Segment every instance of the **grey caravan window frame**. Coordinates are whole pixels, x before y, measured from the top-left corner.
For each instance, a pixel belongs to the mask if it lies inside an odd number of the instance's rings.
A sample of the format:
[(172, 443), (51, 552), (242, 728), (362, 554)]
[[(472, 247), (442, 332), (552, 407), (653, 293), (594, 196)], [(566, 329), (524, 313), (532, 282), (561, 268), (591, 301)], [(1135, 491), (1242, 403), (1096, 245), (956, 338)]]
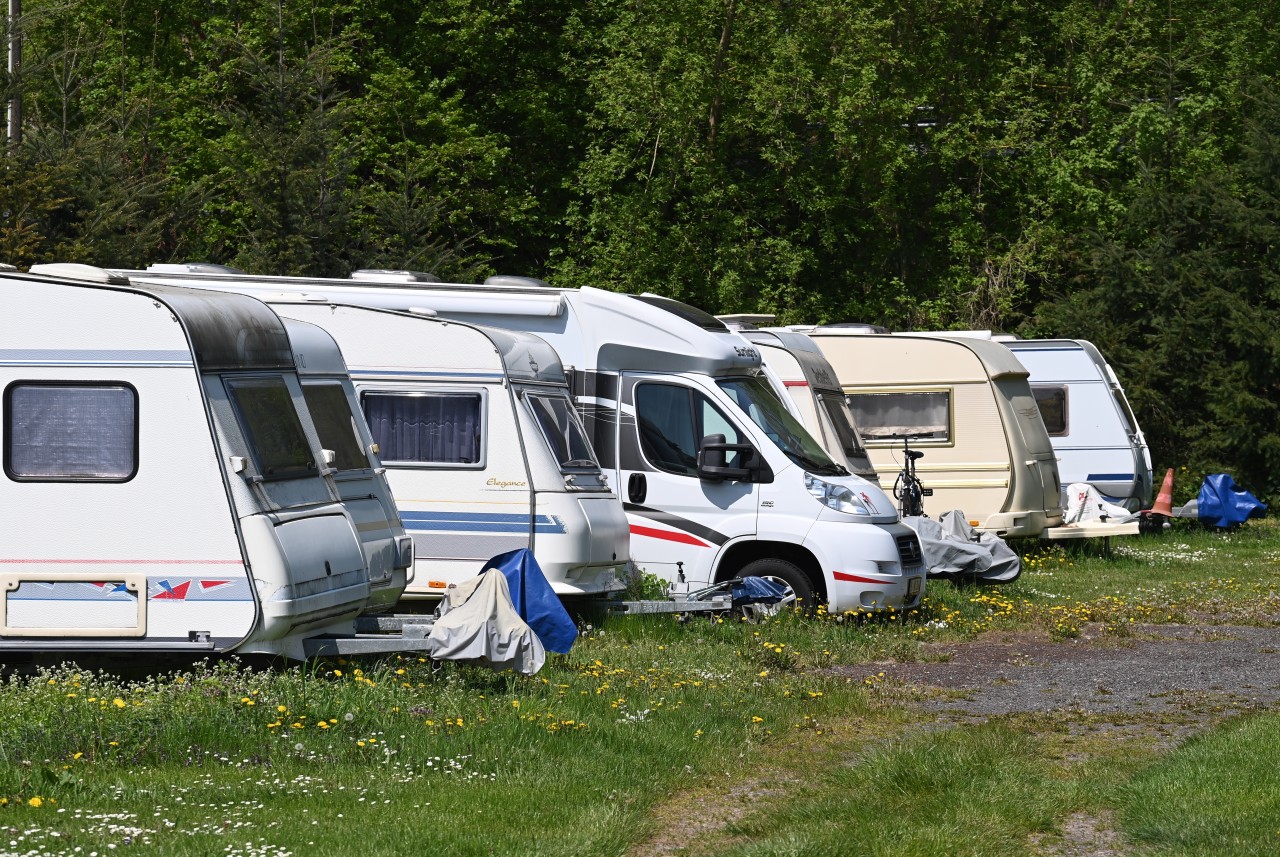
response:
[[(1030, 384), (1035, 403), (1050, 437), (1065, 437), (1070, 435), (1070, 395), (1069, 386), (1064, 383), (1046, 384)], [(1060, 428), (1046, 416), (1041, 392), (1060, 393), (1061, 407), (1061, 413)]]
[[(336, 458), (332, 466), (339, 474), (356, 473), (372, 469), (374, 465), (370, 460), (369, 452), (355, 422), (357, 418), (342, 382), (326, 379), (314, 379), (301, 381), (304, 398), (322, 448), (333, 450)], [(310, 393), (320, 393), (322, 389), (325, 395), (336, 392), (341, 408), (336, 408), (337, 402), (313, 400)], [(341, 423), (340, 415), (345, 415), (349, 425), (350, 438), (347, 438)], [(335, 432), (341, 437), (334, 437), (329, 431)], [(317, 406), (324, 409), (317, 413)]]
[[(224, 376), (223, 381), (232, 409), (256, 468), (259, 477), (263, 482), (316, 477), (321, 472), (284, 375), (273, 373), (229, 376)], [(241, 391), (262, 390), (269, 388), (284, 392), (284, 402), (261, 409), (248, 409), (249, 400), (240, 396)], [(285, 444), (271, 444), (278, 449), (269, 449), (265, 442), (277, 430), (293, 436), (284, 438)]]
[[(360, 405), (374, 441), (379, 446), (379, 459), (384, 467), (438, 470), (469, 470), (482, 471), (487, 469), (490, 402), (488, 390), (482, 387), (448, 386), (414, 389), (401, 387), (361, 386), (359, 390)], [(478, 437), (476, 441), (477, 460), (472, 462), (456, 462), (445, 460), (423, 460), (392, 457), (391, 453), (399, 451), (381, 440), (379, 427), (371, 417), (368, 404), (370, 397), (440, 398), (445, 397), (459, 397), (474, 398), (477, 402)]]
[[(600, 467), (597, 457), (579, 417), (574, 402), (566, 394), (529, 390), (523, 393), (522, 397), (562, 474), (585, 473), (600, 473)], [(569, 444), (580, 441), (584, 455), (575, 457), (558, 433), (558, 426), (549, 425), (543, 416), (549, 410), (554, 410), (554, 404), (563, 404), (565, 425), (573, 437), (568, 438)], [(552, 413), (552, 417), (558, 422), (560, 415)]]
[(926, 389), (883, 389), (861, 390), (846, 393), (846, 399), (862, 437), (864, 445), (868, 448), (900, 447), (904, 433), (900, 432), (886, 433), (872, 419), (864, 419), (867, 413), (854, 402), (857, 397), (886, 396), (941, 396), (947, 411), (942, 425), (943, 436), (929, 436), (916, 432), (907, 432), (913, 445), (924, 447), (950, 447), (955, 445), (955, 426), (954, 387), (931, 387)]
[[(119, 484), (128, 482), (135, 478), (140, 468), (140, 397), (136, 388), (128, 382), (115, 380), (29, 379), (12, 381), (5, 389), (3, 396), (3, 429), (4, 435), (3, 466), (6, 476), (13, 482), (44, 483), (88, 483)], [(120, 468), (110, 473), (33, 473), (18, 470), (21, 464), (14, 461), (14, 440), (20, 438), (20, 432), (15, 430), (14, 394), (30, 388), (73, 390), (119, 390), (128, 393), (130, 400), (128, 428), (132, 436), (119, 446), (118, 451), (128, 451), (128, 471)], [(93, 436), (101, 438), (101, 429), (93, 431)]]

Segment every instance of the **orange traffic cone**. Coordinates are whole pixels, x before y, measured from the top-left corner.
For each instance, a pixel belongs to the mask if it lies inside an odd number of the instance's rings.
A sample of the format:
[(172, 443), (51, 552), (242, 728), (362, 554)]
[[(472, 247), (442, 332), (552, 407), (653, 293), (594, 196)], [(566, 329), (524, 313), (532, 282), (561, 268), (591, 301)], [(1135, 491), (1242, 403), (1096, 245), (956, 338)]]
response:
[(1174, 472), (1173, 468), (1169, 468), (1164, 479), (1162, 486), (1150, 511), (1155, 514), (1162, 515), (1166, 517), (1172, 517), (1172, 496)]

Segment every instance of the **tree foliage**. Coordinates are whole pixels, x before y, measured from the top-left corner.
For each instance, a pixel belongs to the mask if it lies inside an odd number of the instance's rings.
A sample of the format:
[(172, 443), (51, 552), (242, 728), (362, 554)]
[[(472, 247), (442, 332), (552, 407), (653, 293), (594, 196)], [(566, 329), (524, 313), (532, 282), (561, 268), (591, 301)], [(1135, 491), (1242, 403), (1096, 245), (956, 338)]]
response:
[(26, 0), (23, 69), (4, 86), (25, 105), (24, 140), (9, 150), (0, 195), (0, 243), (10, 264), (65, 260), (129, 267), (181, 259), (227, 263), (258, 272), (341, 276), (358, 267), (409, 268), (465, 280), (499, 272), (551, 277), (556, 283), (663, 292), (715, 311), (774, 312), (785, 322), (864, 320), (902, 328), (988, 327), (1097, 340), (1132, 394), (1159, 459), (1234, 470), (1260, 485), (1277, 463), (1276, 439), (1256, 426), (1276, 422), (1275, 355), (1264, 315), (1275, 301), (1273, 128), (1280, 60), (1275, 4), (1114, 0), (798, 0), (764, 4), (743, 0), (431, 0), (279, 0), (265, 5), (234, 0)]

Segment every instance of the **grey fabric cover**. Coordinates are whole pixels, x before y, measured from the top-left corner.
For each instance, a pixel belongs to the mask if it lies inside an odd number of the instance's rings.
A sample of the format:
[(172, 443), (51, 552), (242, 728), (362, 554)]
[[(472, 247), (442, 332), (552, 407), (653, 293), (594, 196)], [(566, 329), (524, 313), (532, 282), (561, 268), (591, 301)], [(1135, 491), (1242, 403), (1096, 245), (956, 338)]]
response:
[(903, 517), (903, 523), (913, 528), (920, 538), (928, 577), (935, 578), (967, 579), (987, 583), (1006, 583), (1016, 579), (1021, 573), (1021, 560), (1004, 540), (990, 533), (978, 533), (968, 523), (963, 511), (953, 510), (943, 514), (938, 522), (926, 517)]
[(546, 659), (545, 649), (538, 637), (514, 609), (506, 576), (500, 571), (491, 567), (478, 576), (448, 589), (437, 610), (438, 616), (427, 639), (427, 652), (434, 660), (479, 660), (496, 671), (509, 669), (525, 675), (533, 675), (540, 670)]

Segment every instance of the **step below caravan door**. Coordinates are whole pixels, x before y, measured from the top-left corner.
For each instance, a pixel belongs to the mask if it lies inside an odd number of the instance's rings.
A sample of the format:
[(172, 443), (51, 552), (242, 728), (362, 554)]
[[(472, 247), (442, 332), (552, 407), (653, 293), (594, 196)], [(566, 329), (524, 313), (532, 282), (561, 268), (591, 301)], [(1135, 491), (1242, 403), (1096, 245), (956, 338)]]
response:
[[(720, 549), (730, 538), (755, 532), (760, 486), (745, 480), (699, 478), (698, 456), (704, 437), (722, 435), (726, 444), (749, 443), (749, 435), (699, 388), (675, 375), (623, 374), (618, 450), (618, 485), (630, 527), (632, 562), (641, 570), (674, 582), (681, 571), (694, 586), (711, 582)], [(726, 452), (726, 465), (736, 467), (744, 453)]]

